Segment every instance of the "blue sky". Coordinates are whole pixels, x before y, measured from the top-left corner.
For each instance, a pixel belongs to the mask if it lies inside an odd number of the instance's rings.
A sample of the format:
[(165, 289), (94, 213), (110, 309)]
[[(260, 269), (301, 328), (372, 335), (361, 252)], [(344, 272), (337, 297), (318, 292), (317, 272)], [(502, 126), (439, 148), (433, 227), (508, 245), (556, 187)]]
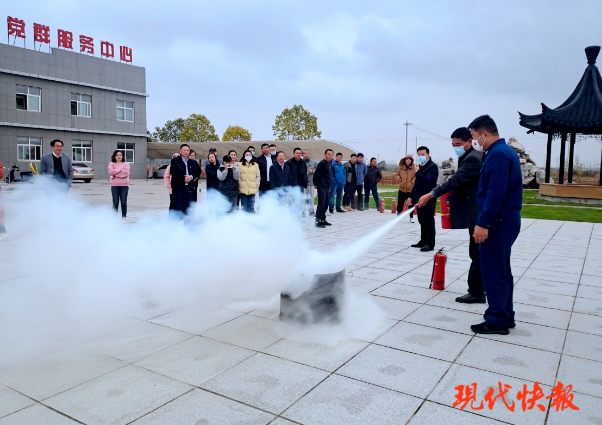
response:
[[(554, 108), (570, 95), (587, 65), (583, 50), (587, 45), (602, 44), (602, 6), (598, 0), (485, 2), (464, 0), (420, 2), (402, 1), (241, 1), (201, 2), (109, 1), (89, 3), (70, 1), (27, 1), (4, 6), (5, 14), (26, 20), (29, 35), (34, 22), (50, 25), (54, 45), (58, 28), (133, 48), (134, 63), (147, 69), (148, 121), (149, 131), (168, 120), (200, 112), (210, 119), (220, 137), (228, 125), (239, 124), (253, 132), (253, 140), (273, 140), (271, 125), (284, 107), (301, 104), (317, 116), (323, 138), (340, 141), (370, 156), (393, 161), (405, 153), (405, 120), (444, 137), (482, 113), (489, 113), (497, 122), (503, 137), (518, 137), (539, 164), (544, 162), (545, 135), (528, 135), (518, 124), (518, 111), (539, 114), (541, 101)], [(410, 145), (427, 144), (437, 160), (454, 155), (449, 142), (409, 127)], [(577, 144), (576, 152), (582, 162), (600, 163), (601, 143), (588, 139)]]

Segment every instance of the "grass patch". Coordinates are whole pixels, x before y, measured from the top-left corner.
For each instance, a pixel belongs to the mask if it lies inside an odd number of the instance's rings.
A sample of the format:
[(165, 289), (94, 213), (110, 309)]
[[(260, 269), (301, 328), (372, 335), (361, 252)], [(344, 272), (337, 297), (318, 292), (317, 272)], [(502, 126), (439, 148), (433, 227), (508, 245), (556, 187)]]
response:
[(523, 190), (523, 204), (551, 205), (576, 206), (581, 206), (581, 207), (585, 206), (593, 208), (598, 208), (602, 209), (602, 204), (586, 204), (563, 202), (553, 202), (545, 200), (534, 198), (539, 194), (538, 190), (531, 189)]
[(599, 209), (573, 208), (552, 207), (524, 205), (521, 212), (521, 216), (525, 218), (541, 219), (550, 220), (571, 221), (578, 222), (602, 223), (602, 210)]

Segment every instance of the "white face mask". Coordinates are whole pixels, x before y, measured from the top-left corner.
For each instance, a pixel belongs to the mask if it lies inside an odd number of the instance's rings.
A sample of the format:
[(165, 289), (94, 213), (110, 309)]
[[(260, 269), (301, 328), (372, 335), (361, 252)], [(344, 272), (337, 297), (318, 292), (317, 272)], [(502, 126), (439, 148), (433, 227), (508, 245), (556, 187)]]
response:
[[(481, 152), (483, 151), (483, 145), (481, 145), (478, 143), (480, 138), (484, 135), (482, 134), (479, 138), (475, 140), (474, 138), (472, 141), (472, 146), (476, 151)], [(485, 144), (486, 136), (485, 138), (484, 142)]]
[(252, 156), (246, 155), (245, 158), (247, 162), (250, 162), (252, 160)]

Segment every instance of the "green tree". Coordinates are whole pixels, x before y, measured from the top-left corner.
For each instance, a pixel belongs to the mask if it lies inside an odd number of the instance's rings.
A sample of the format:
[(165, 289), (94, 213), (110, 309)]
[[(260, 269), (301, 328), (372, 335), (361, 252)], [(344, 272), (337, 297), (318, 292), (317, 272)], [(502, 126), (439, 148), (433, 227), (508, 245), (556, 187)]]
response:
[(155, 133), (151, 133), (147, 130), (146, 132), (147, 136), (147, 143), (159, 142), (158, 141), (156, 137)]
[(388, 169), (388, 168), (387, 164), (385, 160), (383, 160), (381, 161), (377, 164), (377, 166), (382, 169), (380, 170), (384, 170)]
[(291, 108), (285, 108), (280, 115), (275, 118), (275, 124), (272, 128), (274, 136), (277, 136), (277, 140), (305, 140), (321, 138), (322, 134), (318, 129), (316, 116), (312, 114), (301, 105), (295, 105)]
[(234, 126), (228, 126), (222, 137), (222, 141), (252, 141), (252, 134), (246, 129), (240, 126), (236, 125)]
[(183, 131), (185, 122), (181, 117), (172, 121), (171, 120), (167, 121), (163, 127), (155, 127), (155, 131), (152, 133), (151, 138), (162, 142), (175, 143), (179, 142), (181, 132)]
[(183, 129), (178, 139), (182, 142), (196, 142), (219, 141), (219, 136), (215, 133), (215, 129), (213, 125), (211, 125), (210, 120), (201, 114), (191, 114), (190, 117), (185, 120)]

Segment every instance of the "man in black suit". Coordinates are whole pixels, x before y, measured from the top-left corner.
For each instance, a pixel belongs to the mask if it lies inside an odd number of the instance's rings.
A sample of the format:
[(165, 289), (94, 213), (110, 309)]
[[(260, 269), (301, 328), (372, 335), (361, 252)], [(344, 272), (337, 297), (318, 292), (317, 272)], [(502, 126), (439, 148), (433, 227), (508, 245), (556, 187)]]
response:
[[(303, 198), (303, 194), (308, 185), (308, 179), (307, 166), (305, 161), (302, 157), (302, 151), (299, 147), (293, 149), (293, 157), (284, 163), (290, 167), (290, 177), (289, 184), (291, 187), (291, 192), (294, 196), (293, 203), (296, 214), (301, 211), (304, 199)], [(303, 216), (305, 216), (305, 212), (303, 209)]]
[(277, 162), (271, 166), (269, 173), (270, 179), (270, 186), (272, 190), (280, 188), (285, 188), (290, 186), (291, 175), (291, 171), (289, 166), (285, 162), (285, 155), (283, 151), (279, 151), (276, 156)]
[[(416, 178), (415, 183), (407, 202), (410, 206), (413, 200), (417, 200), (422, 196), (429, 193), (436, 187), (438, 175), (438, 167), (431, 159), (428, 147), (422, 146), (417, 149), (419, 169), (415, 174)], [(423, 206), (417, 209), (418, 220), (421, 226), (421, 237), (420, 241), (411, 247), (419, 248), (424, 252), (433, 250), (435, 245), (435, 233), (436, 235), (434, 215), (436, 208), (436, 199), (432, 199)]]
[(326, 212), (328, 208), (329, 200), (330, 190), (333, 185), (334, 177), (334, 172), (332, 162), (334, 154), (333, 150), (329, 149), (326, 149), (324, 159), (319, 162), (316, 168), (313, 181), (318, 193), (318, 205), (316, 211), (316, 218), (315, 227), (324, 228), (332, 224), (326, 221)]
[(190, 152), (190, 147), (186, 144), (182, 144), (180, 148), (180, 156), (171, 159), (170, 169), (172, 192), (172, 208), (173, 213), (177, 219), (182, 219), (186, 216), (190, 204), (192, 200), (193, 180), (199, 177), (198, 167), (193, 166), (192, 162), (189, 158)]
[(270, 182), (270, 167), (275, 163), (274, 158), (270, 152), (270, 147), (268, 143), (263, 143), (261, 146), (261, 155), (256, 159), (256, 163), (258, 164), (260, 172), (260, 178), (259, 195), (261, 196), (267, 193), (271, 189)]
[(485, 303), (486, 300), (482, 278), (479, 246), (473, 239), (474, 228), (477, 224), (479, 216), (479, 209), (477, 198), (482, 162), (483, 153), (475, 150), (472, 146), (472, 134), (465, 126), (455, 130), (451, 136), (454, 149), (459, 158), (457, 172), (448, 180), (429, 193), (421, 197), (416, 206), (420, 208), (433, 199), (441, 196), (446, 193), (451, 192), (450, 200), (450, 216), (452, 229), (468, 229), (469, 235), (469, 255), (471, 259), (471, 263), (468, 275), (468, 294), (455, 298), (458, 303)]

